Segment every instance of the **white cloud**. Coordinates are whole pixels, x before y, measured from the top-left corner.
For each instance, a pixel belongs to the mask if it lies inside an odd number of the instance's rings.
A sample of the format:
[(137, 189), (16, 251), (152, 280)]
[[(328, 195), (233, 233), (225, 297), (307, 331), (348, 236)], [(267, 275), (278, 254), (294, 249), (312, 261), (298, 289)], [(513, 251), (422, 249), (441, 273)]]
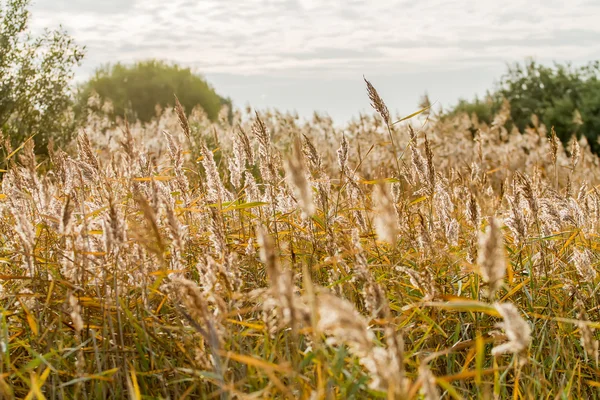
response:
[(550, 60), (584, 62), (600, 55), (600, 25), (596, 22), (600, 11), (600, 2), (585, 0), (560, 1), (556, 0), (532, 1), (525, 6), (521, 0), (505, 0), (501, 3), (489, 0), (427, 0), (331, 1), (309, 0), (243, 0), (233, 1), (211, 0), (127, 0), (94, 1), (90, 0), (38, 0), (33, 10), (33, 25), (35, 29), (60, 23), (80, 42), (88, 47), (88, 56), (82, 74), (86, 74), (102, 63), (150, 58), (161, 58), (193, 66), (203, 73), (263, 77), (267, 76), (343, 79), (360, 77), (364, 73), (381, 76), (395, 76), (436, 70), (442, 72), (450, 70), (480, 68), (496, 69), (506, 61), (520, 61), (531, 55), (542, 61)]
[[(190, 1), (178, 0), (167, 2), (156, 0), (120, 2), (114, 0), (106, 2), (38, 0), (39, 14), (34, 12), (36, 26), (51, 25), (60, 22), (82, 43), (87, 43), (94, 60), (103, 58), (128, 60), (147, 57), (160, 57), (201, 65), (207, 72), (250, 73), (261, 74), (271, 71), (315, 70), (335, 64), (334, 59), (322, 49), (362, 52), (364, 57), (352, 58), (355, 66), (377, 62), (413, 71), (419, 68), (461, 61), (481, 55), (494, 58), (519, 59), (525, 55), (549, 58), (562, 55), (584, 59), (600, 50), (600, 41), (591, 39), (600, 37), (600, 27), (596, 20), (600, 7), (586, 1), (559, 2), (541, 1), (524, 8), (521, 0), (505, 0), (501, 6), (495, 1), (380, 1), (376, 2), (297, 0), (251, 0), (224, 2), (219, 0)], [(588, 42), (563, 40), (576, 32)], [(342, 53), (337, 59), (342, 65), (348, 61)], [(540, 46), (540, 40), (546, 40), (547, 44)]]

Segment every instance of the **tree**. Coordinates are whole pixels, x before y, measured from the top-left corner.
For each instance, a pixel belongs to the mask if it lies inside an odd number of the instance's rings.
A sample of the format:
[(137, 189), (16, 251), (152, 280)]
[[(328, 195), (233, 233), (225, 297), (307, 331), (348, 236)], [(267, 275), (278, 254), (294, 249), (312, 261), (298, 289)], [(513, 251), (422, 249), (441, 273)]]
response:
[(574, 134), (578, 136), (585, 135), (594, 152), (600, 152), (598, 137), (600, 133), (600, 62), (594, 62), (581, 67), (574, 67), (570, 64), (562, 65), (556, 63), (551, 67), (542, 65), (528, 59), (523, 65), (517, 64), (509, 67), (507, 73), (502, 76), (488, 102), (482, 104), (477, 98), (474, 102), (462, 101), (449, 114), (454, 114), (464, 111), (476, 114), (481, 121), (490, 122), (490, 116), (497, 111), (503, 99), (507, 99), (511, 107), (511, 122), (522, 131), (531, 125), (531, 117), (534, 113), (548, 127), (554, 127), (561, 140), (566, 143)]
[(29, 137), (34, 135), (37, 151), (45, 151), (50, 137), (60, 144), (65, 143), (70, 139), (75, 127), (74, 120), (69, 112), (72, 102), (69, 84), (74, 74), (73, 70), (83, 59), (83, 49), (77, 46), (72, 39), (60, 28), (56, 30), (47, 30), (39, 37), (33, 38), (28, 29), (30, 0), (0, 0), (0, 128), (5, 136), (10, 137), (13, 146), (20, 144)]
[(138, 119), (143, 122), (149, 122), (156, 114), (156, 106), (159, 105), (163, 108), (174, 105), (174, 95), (176, 95), (186, 111), (190, 112), (195, 106), (200, 105), (204, 110), (210, 119), (215, 120), (223, 104), (231, 104), (230, 100), (220, 97), (208, 83), (201, 77), (195, 74), (188, 68), (184, 68), (156, 60), (151, 60), (136, 63), (130, 66), (119, 63), (112, 66), (107, 65), (98, 69), (93, 77), (80, 87), (78, 98), (78, 109), (81, 113), (86, 107), (87, 101), (93, 93), (97, 93), (102, 101), (111, 100), (115, 116), (125, 117), (130, 120)]

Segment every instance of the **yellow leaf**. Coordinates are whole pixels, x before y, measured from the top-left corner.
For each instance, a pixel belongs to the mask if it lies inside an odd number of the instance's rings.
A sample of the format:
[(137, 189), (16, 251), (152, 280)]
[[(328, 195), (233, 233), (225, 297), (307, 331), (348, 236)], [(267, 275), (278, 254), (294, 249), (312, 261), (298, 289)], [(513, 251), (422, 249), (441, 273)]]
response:
[(475, 347), (476, 349), (476, 384), (481, 384), (482, 373), (485, 355), (485, 345), (484, 340), (482, 336), (478, 334), (476, 338), (476, 343)]
[(565, 243), (559, 252), (559, 254), (563, 254), (565, 250), (571, 243), (579, 233), (579, 231), (578, 230), (574, 230), (574, 231), (572, 234)]
[(407, 120), (417, 115), (418, 115), (427, 110), (431, 107), (429, 106), (428, 106), (407, 116), (400, 119), (392, 123), (392, 125), (396, 124), (403, 121)]
[[(41, 390), (41, 386), (43, 385), (43, 380), (42, 382), (38, 381), (38, 377), (33, 373), (31, 375), (31, 386), (30, 390), (28, 394), (25, 398), (25, 400), (31, 400), (35, 398), (35, 399), (40, 400), (44, 400), (46, 399)], [(45, 369), (49, 371), (49, 368)], [(48, 373), (47, 375), (46, 373), (46, 379), (47, 377)]]
[(141, 393), (137, 379), (136, 372), (135, 374), (135, 370), (132, 365), (130, 368), (130, 376), (131, 380), (127, 383), (130, 383), (129, 387), (130, 397), (133, 399), (137, 400), (141, 400)]
[(423, 196), (416, 199), (409, 203), (409, 206), (411, 206), (419, 203), (426, 200), (429, 197), (427, 196)]
[(370, 185), (372, 185), (380, 183), (395, 183), (400, 182), (398, 179), (394, 178), (383, 178), (385, 179), (369, 180), (359, 180), (359, 183)]
[(143, 182), (152, 181), (152, 180), (157, 181), (168, 181), (174, 179), (174, 177), (172, 176), (154, 176), (150, 177), (142, 177), (132, 178), (133, 181)]
[(530, 281), (530, 278), (527, 278), (519, 284), (510, 290), (500, 301), (501, 302), (507, 301), (505, 300), (509, 298), (518, 291)]
[(260, 331), (264, 329), (264, 325), (262, 324), (251, 323), (247, 322), (230, 319), (227, 319), (227, 322), (234, 324), (235, 324), (253, 329), (259, 330)]
[(231, 352), (221, 352), (221, 355), (225, 357), (241, 363), (265, 370), (269, 370), (281, 372), (290, 372), (289, 367), (284, 366), (265, 361), (260, 359), (249, 356), (238, 354)]
[(43, 385), (47, 379), (51, 371), (49, 367), (47, 367), (44, 371), (40, 377), (40, 385)]
[(165, 277), (173, 273), (183, 273), (187, 271), (185, 269), (181, 269), (179, 270), (162, 270), (156, 271), (149, 273), (149, 275), (154, 276), (161, 276)]
[(494, 316), (500, 316), (500, 315), (493, 305), (473, 300), (466, 299), (462, 300), (454, 300), (446, 302), (425, 302), (424, 305), (430, 307), (442, 308), (443, 309), (461, 312), (482, 312), (489, 315)]
[(489, 175), (490, 175), (500, 170), (502, 170), (502, 167), (497, 167), (499, 168), (495, 168), (487, 171), (486, 174)]
[(88, 252), (81, 252), (82, 255), (101, 256), (107, 255), (106, 254), (106, 252), (86, 251)]
[(29, 326), (34, 336), (37, 336), (39, 333), (39, 331), (37, 323), (34, 317), (29, 313), (28, 312), (26, 318)]
[(443, 381), (450, 382), (460, 380), (464, 380), (472, 378), (476, 378), (479, 375), (485, 375), (492, 374), (496, 372), (505, 370), (507, 368), (505, 367), (501, 368), (493, 368), (477, 371), (479, 370), (470, 370), (461, 372), (456, 374), (443, 376), (436, 378)]

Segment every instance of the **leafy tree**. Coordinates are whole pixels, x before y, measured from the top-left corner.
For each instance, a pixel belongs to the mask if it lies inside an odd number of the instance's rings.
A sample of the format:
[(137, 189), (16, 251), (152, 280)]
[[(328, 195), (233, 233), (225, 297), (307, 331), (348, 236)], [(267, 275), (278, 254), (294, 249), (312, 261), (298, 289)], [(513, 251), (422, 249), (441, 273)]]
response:
[(598, 152), (598, 136), (600, 136), (600, 79), (596, 77), (587, 81), (581, 95), (581, 104), (579, 110), (583, 124), (581, 129), (588, 139), (589, 142), (592, 143), (594, 149)]
[(490, 99), (485, 105), (476, 99), (472, 102), (462, 101), (451, 111), (451, 115), (464, 111), (471, 113), (475, 112), (479, 119), (489, 123), (492, 115), (498, 108), (504, 98), (509, 101), (511, 108), (511, 121), (522, 131), (531, 124), (531, 117), (534, 113), (548, 127), (554, 126), (559, 137), (566, 143), (573, 134), (586, 136), (593, 150), (599, 152), (598, 136), (600, 132), (600, 62), (594, 62), (581, 67), (574, 67), (570, 64), (562, 65), (556, 63), (551, 67), (542, 65), (528, 59), (523, 65), (517, 64), (509, 67), (507, 72), (496, 85), (496, 90), (490, 95)]
[(107, 65), (98, 69), (93, 77), (80, 88), (78, 96), (78, 108), (80, 112), (86, 109), (87, 101), (93, 93), (97, 93), (103, 101), (108, 100), (112, 102), (115, 116), (126, 117), (131, 120), (138, 119), (143, 122), (149, 122), (156, 114), (156, 106), (166, 107), (174, 105), (174, 93), (188, 113), (198, 104), (202, 107), (210, 119), (215, 120), (223, 104), (231, 105), (230, 100), (220, 97), (208, 83), (201, 77), (195, 74), (188, 68), (184, 68), (156, 60), (150, 60), (136, 63), (130, 66), (119, 63), (112, 66)]
[(520, 130), (524, 130), (530, 123), (531, 115), (536, 114), (545, 125), (554, 126), (559, 136), (564, 140), (570, 138), (576, 132), (577, 127), (573, 122), (573, 116), (579, 100), (582, 82), (579, 71), (573, 69), (568, 65), (557, 65), (553, 68), (540, 65), (532, 60), (522, 66), (518, 64), (509, 68), (508, 73), (502, 77), (499, 90), (497, 94), (506, 98), (511, 105), (511, 117), (513, 121)]
[(59, 144), (69, 140), (74, 129), (74, 120), (70, 114), (71, 96), (69, 84), (74, 75), (73, 70), (82, 60), (83, 52), (62, 29), (47, 30), (39, 37), (34, 38), (28, 31), (29, 13), (30, 0), (0, 0), (0, 128), (5, 136), (10, 137), (13, 146), (20, 144), (27, 138), (34, 135), (37, 151), (45, 151), (48, 141), (52, 136)]

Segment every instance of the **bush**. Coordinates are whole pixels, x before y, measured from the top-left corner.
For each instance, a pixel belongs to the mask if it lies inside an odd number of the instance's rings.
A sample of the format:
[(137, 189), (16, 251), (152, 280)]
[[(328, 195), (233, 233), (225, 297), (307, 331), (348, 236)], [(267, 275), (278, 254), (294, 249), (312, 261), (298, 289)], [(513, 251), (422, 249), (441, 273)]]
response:
[(488, 97), (484, 100), (480, 100), (477, 96), (472, 102), (464, 99), (460, 99), (459, 102), (448, 115), (453, 116), (464, 113), (468, 114), (470, 116), (475, 114), (480, 122), (484, 122), (489, 125), (492, 121), (495, 114), (499, 109), (501, 104), (488, 95)]
[(73, 69), (82, 60), (83, 52), (63, 30), (48, 30), (39, 38), (32, 38), (28, 31), (29, 11), (29, 0), (0, 0), (0, 127), (4, 135), (10, 137), (13, 146), (21, 143), (27, 138), (33, 135), (38, 151), (45, 151), (50, 137), (61, 143), (68, 142), (74, 130), (74, 121), (70, 112), (71, 100), (69, 84), (73, 76)]
[(223, 104), (231, 104), (230, 100), (220, 97), (208, 83), (201, 77), (195, 74), (188, 68), (182, 68), (176, 65), (170, 65), (164, 62), (155, 60), (148, 60), (129, 66), (118, 63), (112, 66), (101, 67), (89, 81), (80, 87), (78, 95), (78, 110), (80, 114), (86, 107), (88, 100), (93, 93), (97, 93), (103, 101), (109, 100), (113, 103), (114, 115), (124, 117), (131, 121), (138, 119), (143, 122), (149, 122), (156, 114), (156, 106), (166, 107), (174, 105), (174, 93), (188, 113), (198, 105), (202, 107), (211, 120), (215, 120)]
[(552, 67), (541, 65), (530, 59), (522, 65), (516, 64), (508, 68), (508, 72), (502, 76), (494, 91), (491, 95), (490, 106), (484, 105), (476, 98), (474, 102), (462, 101), (448, 114), (453, 115), (460, 112), (475, 113), (481, 121), (490, 122), (490, 113), (494, 112), (503, 99), (507, 99), (511, 107), (511, 121), (521, 131), (531, 125), (531, 117), (534, 113), (548, 128), (553, 126), (563, 142), (567, 142), (574, 134), (578, 136), (584, 135), (596, 153), (600, 148), (597, 142), (600, 131), (600, 62), (594, 62), (582, 67), (574, 67), (569, 64), (564, 65), (556, 64)]

